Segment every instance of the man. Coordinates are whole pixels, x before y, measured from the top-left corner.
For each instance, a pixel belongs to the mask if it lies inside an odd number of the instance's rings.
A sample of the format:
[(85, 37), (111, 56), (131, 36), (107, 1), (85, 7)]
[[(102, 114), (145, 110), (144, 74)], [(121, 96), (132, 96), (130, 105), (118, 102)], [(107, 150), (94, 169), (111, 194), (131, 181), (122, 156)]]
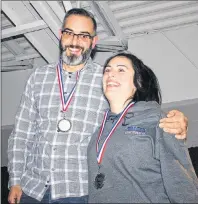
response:
[[(82, 9), (72, 9), (66, 15), (63, 24), (60, 42), (60, 61), (58, 65), (54, 64), (49, 65), (36, 69), (29, 79), (22, 97), (21, 103), (17, 113), (15, 127), (9, 139), (8, 150), (8, 157), (9, 161), (8, 168), (10, 176), (10, 192), (8, 200), (12, 203), (16, 200), (21, 203), (67, 203), (71, 202), (82, 203), (87, 203), (88, 186), (87, 169), (87, 160), (86, 156), (88, 143), (92, 134), (101, 123), (104, 111), (108, 106), (103, 96), (101, 87), (102, 67), (92, 62), (90, 55), (92, 50), (95, 46), (98, 38), (96, 34), (96, 22), (92, 14)], [(186, 138), (186, 133), (187, 119), (183, 114), (177, 111), (171, 111), (168, 118), (162, 120), (161, 126), (170, 133), (176, 134), (178, 138)]]

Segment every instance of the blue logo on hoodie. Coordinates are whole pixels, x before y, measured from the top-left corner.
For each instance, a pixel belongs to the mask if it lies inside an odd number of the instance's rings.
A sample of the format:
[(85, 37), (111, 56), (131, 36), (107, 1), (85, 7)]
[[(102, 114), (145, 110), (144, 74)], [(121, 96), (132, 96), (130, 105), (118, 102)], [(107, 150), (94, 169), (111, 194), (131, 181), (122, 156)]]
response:
[(125, 134), (131, 134), (142, 135), (146, 133), (146, 129), (141, 127), (134, 126), (130, 126), (126, 128), (128, 129), (125, 131)]

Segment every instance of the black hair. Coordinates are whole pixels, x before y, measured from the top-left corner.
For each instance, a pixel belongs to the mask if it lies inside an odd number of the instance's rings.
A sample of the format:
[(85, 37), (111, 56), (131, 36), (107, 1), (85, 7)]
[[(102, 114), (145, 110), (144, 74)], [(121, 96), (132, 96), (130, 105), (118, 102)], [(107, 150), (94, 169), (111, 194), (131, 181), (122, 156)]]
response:
[(160, 87), (158, 80), (156, 76), (152, 70), (147, 66), (143, 63), (143, 61), (138, 58), (134, 55), (128, 52), (122, 52), (108, 58), (104, 65), (103, 74), (104, 74), (105, 69), (108, 64), (113, 58), (118, 57), (124, 57), (131, 61), (132, 66), (134, 70), (134, 77), (133, 81), (136, 88), (137, 89), (134, 95), (131, 99), (136, 102), (141, 101), (155, 101), (159, 104), (163, 103), (162, 102), (162, 99)]
[(63, 30), (65, 25), (65, 24), (68, 17), (72, 15), (77, 15), (87, 17), (91, 19), (93, 23), (95, 35), (96, 35), (97, 29), (97, 24), (93, 14), (91, 12), (84, 10), (86, 9), (80, 8), (74, 8), (70, 10), (66, 13), (66, 14), (63, 21), (62, 28)]

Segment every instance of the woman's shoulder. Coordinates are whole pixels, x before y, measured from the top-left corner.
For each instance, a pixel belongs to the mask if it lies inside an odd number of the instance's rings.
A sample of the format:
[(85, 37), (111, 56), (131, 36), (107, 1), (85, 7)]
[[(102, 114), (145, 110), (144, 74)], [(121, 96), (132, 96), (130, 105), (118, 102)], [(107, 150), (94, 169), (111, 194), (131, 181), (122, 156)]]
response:
[(140, 102), (136, 102), (128, 114), (132, 114), (134, 118), (137, 123), (144, 123), (148, 125), (156, 125), (158, 124), (160, 119), (165, 115), (161, 108), (161, 107), (157, 102), (153, 101), (147, 101), (149, 102), (143, 101), (138, 101)]

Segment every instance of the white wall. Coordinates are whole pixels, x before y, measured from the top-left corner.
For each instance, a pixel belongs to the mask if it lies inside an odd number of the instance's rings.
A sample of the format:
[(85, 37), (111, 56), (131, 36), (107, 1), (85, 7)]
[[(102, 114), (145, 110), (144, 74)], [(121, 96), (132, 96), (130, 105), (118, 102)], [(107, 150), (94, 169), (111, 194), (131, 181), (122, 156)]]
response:
[(187, 142), (187, 146), (190, 147), (197, 147), (198, 145), (198, 129), (197, 131), (198, 123), (198, 99), (191, 99), (193, 100), (189, 100), (177, 102), (167, 103), (162, 105), (163, 110), (166, 112), (167, 112), (170, 110), (176, 109), (184, 113), (185, 115), (188, 119), (188, 125)]
[(8, 72), (2, 73), (2, 90), (1, 88), (2, 96), (2, 126), (14, 124), (14, 119), (17, 108), (19, 105), (21, 97), (23, 91), (28, 77), (32, 71), (33, 70), (23, 70), (25, 71), (20, 71)]
[[(162, 90), (163, 102), (166, 103), (184, 100), (198, 98), (198, 56), (197, 58), (198, 50), (198, 26), (190, 26), (192, 27), (181, 28), (177, 30), (167, 31), (163, 34), (159, 32), (138, 37), (132, 38), (129, 42), (129, 50), (143, 60), (145, 64), (149, 65), (153, 69), (159, 80), (160, 84)], [(169, 41), (167, 37), (170, 39)]]
[(46, 62), (40, 58), (36, 58), (38, 59), (34, 60), (33, 69), (22, 70), (18, 71), (4, 72), (1, 73), (2, 85), (1, 93), (2, 95), (1, 105), (2, 103), (1, 110), (2, 122), (1, 124), (2, 126), (14, 124), (14, 120), (16, 112), (20, 102), (22, 94), (26, 84), (28, 78), (34, 69), (35, 67), (44, 65)]
[(99, 63), (97, 64), (103, 65), (107, 59), (113, 55), (113, 52), (97, 52), (94, 58), (94, 62)]
[(12, 129), (13, 129), (12, 126), (6, 126), (6, 128), (1, 129), (1, 166), (7, 166), (8, 162), (7, 150), (8, 144), (8, 138), (11, 133)]

